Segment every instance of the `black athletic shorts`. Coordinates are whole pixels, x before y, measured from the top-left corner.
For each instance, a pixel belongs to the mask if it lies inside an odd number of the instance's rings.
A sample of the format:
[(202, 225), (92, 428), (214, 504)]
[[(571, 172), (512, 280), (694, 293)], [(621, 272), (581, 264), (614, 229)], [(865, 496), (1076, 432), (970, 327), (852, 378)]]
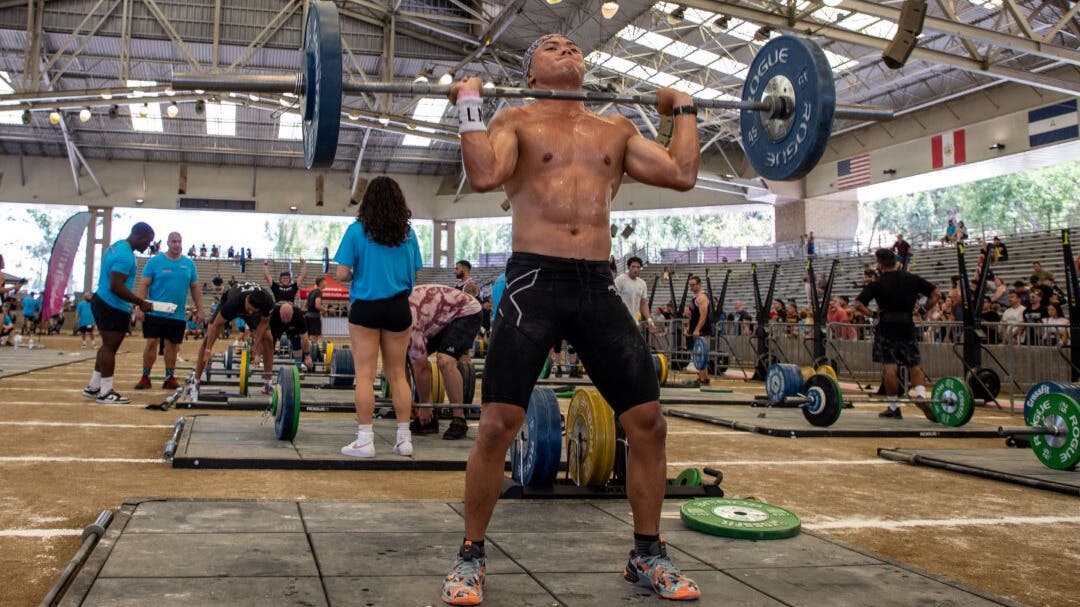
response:
[(163, 338), (174, 344), (180, 344), (183, 340), (185, 329), (185, 325), (184, 321), (147, 314), (146, 313), (143, 323), (143, 334), (146, 339), (156, 339)]
[(322, 335), (322, 325), (320, 316), (305, 316), (305, 320), (307, 324), (307, 331), (310, 337), (318, 337)]
[(474, 314), (456, 319), (436, 335), (428, 339), (426, 345), (428, 354), (441, 353), (457, 358), (472, 350), (473, 343), (480, 328), (483, 312), (479, 312)]
[(607, 262), (566, 259), (525, 253), (513, 253), (507, 265), (506, 274), (507, 285), (493, 324), (492, 336), (485, 362), (482, 402), (507, 403), (527, 407), (531, 393), (550, 349), (564, 339), (574, 346), (589, 376), (617, 415), (637, 405), (659, 400), (659, 386), (647, 344), (617, 293)]
[(398, 332), (408, 330), (412, 325), (411, 309), (408, 300), (410, 291), (404, 291), (389, 298), (368, 301), (362, 300), (356, 300), (351, 303), (348, 319), (349, 323), (366, 328)]
[(895, 364), (907, 367), (913, 367), (921, 364), (921, 357), (917, 342), (913, 339), (898, 339), (883, 336), (879, 332), (874, 336), (872, 352), (872, 361), (883, 364)]
[(77, 328), (78, 333), (83, 334), (92, 333), (95, 325), (87, 325), (85, 326), (81, 326)]
[(131, 322), (131, 314), (113, 307), (105, 302), (96, 293), (92, 296), (91, 303), (91, 309), (95, 320), (101, 332), (117, 332), (128, 333)]

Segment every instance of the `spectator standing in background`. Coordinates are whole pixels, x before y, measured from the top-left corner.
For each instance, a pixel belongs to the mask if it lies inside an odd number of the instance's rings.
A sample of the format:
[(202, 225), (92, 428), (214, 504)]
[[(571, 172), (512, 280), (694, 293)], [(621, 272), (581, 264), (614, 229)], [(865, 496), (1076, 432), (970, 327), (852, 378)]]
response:
[(999, 236), (994, 236), (990, 248), (992, 255), (992, 259), (995, 263), (1008, 261), (1008, 250), (1006, 245), (1001, 240)]
[(807, 257), (814, 257), (816, 254), (816, 246), (813, 231), (810, 231), (807, 237), (806, 244), (806, 253)]
[(896, 258), (901, 270), (906, 271), (909, 265), (911, 245), (903, 237), (902, 233), (898, 233), (896, 236), (896, 240), (891, 248), (896, 253)]

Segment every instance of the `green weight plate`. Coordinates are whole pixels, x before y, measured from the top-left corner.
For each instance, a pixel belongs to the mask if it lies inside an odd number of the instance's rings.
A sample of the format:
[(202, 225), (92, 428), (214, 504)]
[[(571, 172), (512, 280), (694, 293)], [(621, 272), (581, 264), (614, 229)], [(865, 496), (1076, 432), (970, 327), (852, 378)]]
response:
[(281, 396), (281, 389), (279, 384), (273, 387), (271, 394), (270, 415), (276, 419), (278, 408), (279, 403)]
[(545, 361), (540, 373), (539, 379), (546, 379), (550, 376), (552, 364), (552, 360), (549, 356)]
[(973, 415), (974, 411), (971, 391), (961, 379), (951, 376), (945, 376), (936, 381), (931, 392), (931, 408), (937, 420), (945, 426), (956, 427), (966, 425)]
[(672, 484), (678, 486), (692, 486), (696, 487), (702, 485), (702, 475), (700, 470), (696, 468), (688, 468), (680, 473), (673, 481)]
[(568, 398), (572, 398), (574, 394), (573, 389), (568, 391), (561, 391), (555, 393), (556, 397), (560, 399)]
[(683, 504), (680, 509), (680, 516), (686, 527), (709, 534), (736, 539), (759, 540), (785, 539), (798, 535), (801, 525), (799, 517), (790, 511), (780, 507), (763, 502), (740, 499), (718, 498), (701, 498), (691, 500)]
[(1048, 393), (1037, 398), (1031, 410), (1031, 427), (1047, 426), (1060, 430), (1063, 434), (1059, 436), (1043, 435), (1032, 435), (1030, 442), (1037, 459), (1049, 468), (1060, 470), (1073, 470), (1080, 462), (1080, 404), (1069, 395), (1061, 393)]

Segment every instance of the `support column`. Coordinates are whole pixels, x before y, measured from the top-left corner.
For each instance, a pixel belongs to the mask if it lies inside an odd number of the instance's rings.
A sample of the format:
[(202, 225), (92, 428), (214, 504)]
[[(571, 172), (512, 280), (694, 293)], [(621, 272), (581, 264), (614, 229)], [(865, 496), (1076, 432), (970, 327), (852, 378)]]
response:
[[(83, 287), (84, 292), (92, 292), (96, 290), (96, 284), (94, 280), (94, 268), (98, 246), (100, 244), (103, 256), (104, 250), (111, 242), (112, 207), (89, 207), (90, 216), (87, 228), (86, 239), (84, 276)], [(96, 235), (99, 219), (102, 224), (102, 234), (100, 238)]]
[(440, 268), (446, 268), (453, 267), (455, 260), (455, 246), (454, 242), (455, 226), (456, 222), (451, 220), (433, 220), (433, 267)]
[(798, 242), (803, 235), (813, 232), (816, 240), (841, 241), (854, 240), (858, 226), (858, 202), (856, 192), (852, 190), (823, 197), (811, 198), (775, 204), (774, 210), (775, 242)]

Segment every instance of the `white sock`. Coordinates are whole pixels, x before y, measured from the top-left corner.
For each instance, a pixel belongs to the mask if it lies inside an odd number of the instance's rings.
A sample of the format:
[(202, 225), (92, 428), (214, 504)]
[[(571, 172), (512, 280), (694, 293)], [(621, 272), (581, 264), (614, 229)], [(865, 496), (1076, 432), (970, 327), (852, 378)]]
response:
[(102, 382), (101, 372), (95, 370), (93, 371), (90, 383), (90, 389), (100, 389)]
[(411, 441), (411, 432), (409, 429), (409, 423), (408, 422), (404, 423), (397, 423), (397, 436), (399, 439), (403, 438), (409, 438)]
[(926, 389), (924, 385), (915, 386), (914, 391), (917, 396), (925, 398), (927, 395)]
[(358, 424), (358, 430), (357, 434), (358, 438), (362, 438), (366, 439), (373, 440), (373, 424)]
[(887, 396), (888, 402), (888, 408), (893, 411), (897, 410), (899, 406), (897, 400), (897, 396), (891, 395)]
[(107, 377), (109, 378), (102, 377), (100, 381), (101, 381), (101, 388), (100, 392), (102, 396), (109, 394), (113, 388), (113, 377)]

